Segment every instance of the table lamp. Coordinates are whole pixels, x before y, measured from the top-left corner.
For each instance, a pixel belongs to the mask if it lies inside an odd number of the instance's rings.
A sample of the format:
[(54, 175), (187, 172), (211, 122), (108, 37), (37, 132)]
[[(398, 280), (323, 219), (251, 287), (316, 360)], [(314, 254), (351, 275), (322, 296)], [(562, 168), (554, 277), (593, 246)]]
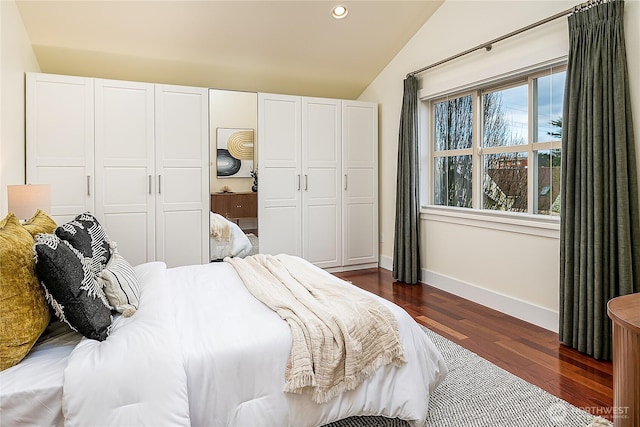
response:
[(23, 220), (31, 218), (38, 209), (48, 213), (51, 208), (51, 192), (50, 185), (46, 184), (40, 184), (36, 185), (7, 185), (8, 203), (8, 211), (14, 213), (18, 219)]

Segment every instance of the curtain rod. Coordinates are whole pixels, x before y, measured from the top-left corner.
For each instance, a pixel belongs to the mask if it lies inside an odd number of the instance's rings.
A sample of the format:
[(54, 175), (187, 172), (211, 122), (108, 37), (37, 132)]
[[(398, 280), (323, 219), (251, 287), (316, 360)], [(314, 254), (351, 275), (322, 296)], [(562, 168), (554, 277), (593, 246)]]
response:
[(489, 51), (492, 49), (492, 45), (496, 43), (529, 30), (557, 19), (582, 10), (588, 9), (597, 4), (606, 2), (609, 0), (589, 0), (589, 1), (579, 4), (573, 7), (519, 29), (487, 42), (427, 66), (411, 72), (406, 75), (406, 77), (411, 77), (438, 66), (478, 50), (483, 49)]

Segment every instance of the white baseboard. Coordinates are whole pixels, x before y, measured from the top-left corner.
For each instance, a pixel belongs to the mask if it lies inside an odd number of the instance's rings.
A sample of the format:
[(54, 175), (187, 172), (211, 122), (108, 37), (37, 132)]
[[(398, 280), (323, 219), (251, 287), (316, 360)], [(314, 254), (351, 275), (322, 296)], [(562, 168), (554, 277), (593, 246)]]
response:
[[(422, 282), (434, 287), (493, 309), (519, 319), (533, 324), (556, 333), (558, 332), (559, 316), (558, 312), (500, 293), (465, 282), (454, 278), (431, 271), (422, 269)], [(393, 261), (391, 257), (380, 256), (380, 267), (391, 271), (393, 267)]]
[(365, 264), (361, 264), (344, 266), (324, 268), (327, 272), (333, 273), (338, 272), (345, 272), (349, 271), (367, 269), (372, 268), (376, 268), (379, 266), (378, 263), (369, 263)]
[(393, 259), (390, 257), (384, 256), (380, 256), (379, 261), (379, 267), (392, 271), (393, 269)]

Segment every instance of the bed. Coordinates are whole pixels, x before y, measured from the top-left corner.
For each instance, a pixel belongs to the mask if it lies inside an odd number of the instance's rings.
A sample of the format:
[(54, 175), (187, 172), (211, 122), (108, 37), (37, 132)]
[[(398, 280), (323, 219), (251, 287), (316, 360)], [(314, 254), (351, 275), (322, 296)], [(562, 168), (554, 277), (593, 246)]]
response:
[(242, 257), (250, 254), (253, 246), (248, 236), (242, 230), (239, 226), (218, 213), (210, 212), (210, 261), (216, 261), (221, 260), (227, 257)]
[[(0, 372), (0, 411), (3, 425), (121, 426), (125, 425), (174, 426), (319, 426), (352, 416), (373, 415), (404, 419), (418, 426), (425, 422), (431, 393), (448, 373), (442, 356), (416, 322), (402, 308), (338, 278), (300, 258), (284, 255), (258, 255), (225, 258), (224, 262), (169, 268), (161, 261), (132, 266), (125, 261), (92, 214), (85, 213), (58, 227), (47, 217), (46, 231), (25, 230), (15, 217), (0, 221), (3, 290), (22, 283), (8, 272), (21, 269), (35, 278), (32, 282), (46, 298), (58, 317), (70, 325), (51, 323), (33, 347)], [(18, 251), (22, 257), (11, 269), (8, 263)], [(11, 328), (17, 328), (26, 322), (17, 320)], [(3, 310), (3, 323), (12, 314)]]
[[(380, 415), (405, 419), (419, 425), (425, 421), (430, 393), (447, 372), (438, 350), (403, 309), (374, 295), (369, 294), (390, 309), (397, 318), (407, 363), (399, 368), (392, 365), (383, 366), (359, 387), (323, 404), (314, 403), (309, 396), (283, 392), (285, 368), (291, 345), (291, 333), (286, 323), (249, 293), (231, 265), (224, 262), (167, 269), (163, 263), (155, 262), (134, 267), (140, 282), (141, 295), (139, 311), (132, 317), (116, 317), (110, 337), (102, 342), (79, 337), (77, 333), (68, 331), (39, 344), (23, 362), (0, 373), (3, 421), (40, 425), (99, 425), (169, 425), (236, 426), (256, 425), (267, 426), (317, 426), (355, 415)], [(48, 372), (44, 384), (30, 383), (41, 372)], [(343, 286), (353, 286), (325, 272), (327, 278)]]

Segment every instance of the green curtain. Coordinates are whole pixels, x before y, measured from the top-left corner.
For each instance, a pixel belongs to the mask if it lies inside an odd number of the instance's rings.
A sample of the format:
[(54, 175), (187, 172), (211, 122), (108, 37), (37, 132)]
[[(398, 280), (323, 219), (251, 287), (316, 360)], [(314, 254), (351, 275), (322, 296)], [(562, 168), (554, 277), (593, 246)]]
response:
[(417, 101), (418, 82), (415, 76), (409, 76), (404, 81), (404, 91), (399, 133), (398, 150), (395, 227), (393, 266), (393, 278), (404, 283), (414, 284), (419, 283), (421, 276), (419, 241), (420, 237), (419, 226), (419, 163), (418, 138), (418, 114)]
[(575, 12), (568, 19), (570, 41), (563, 116), (561, 198), (560, 281), (560, 318), (559, 337), (561, 342), (598, 359), (611, 360), (611, 323), (607, 315), (607, 302), (613, 297), (640, 291), (640, 207), (638, 201), (638, 183), (623, 23), (624, 2), (620, 0), (602, 3)]

